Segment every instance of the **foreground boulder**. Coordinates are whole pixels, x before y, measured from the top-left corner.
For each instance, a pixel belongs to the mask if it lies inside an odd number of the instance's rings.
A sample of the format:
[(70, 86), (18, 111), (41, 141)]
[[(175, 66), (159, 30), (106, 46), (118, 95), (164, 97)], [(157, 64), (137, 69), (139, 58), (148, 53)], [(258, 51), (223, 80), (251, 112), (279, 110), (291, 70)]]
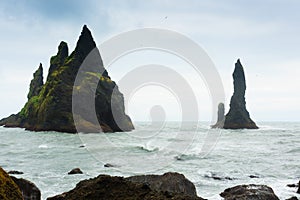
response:
[(294, 196), (295, 197), (292, 197), (285, 200), (298, 200), (298, 198)]
[(38, 187), (33, 183), (29, 181), (22, 178), (18, 178), (11, 176), (12, 180), (16, 183), (20, 190), (21, 190), (22, 194), (24, 200), (40, 200), (41, 198), (41, 193)]
[[(177, 181), (183, 180), (183, 177), (179, 177), (178, 175), (174, 175), (174, 181), (169, 182), (170, 186), (166, 186), (165, 180), (171, 180), (171, 173), (166, 175), (161, 176), (164, 183), (163, 186), (158, 184), (157, 180), (159, 176), (144, 176), (132, 177), (132, 181), (130, 178), (114, 177), (106, 175), (101, 175), (95, 178), (79, 182), (74, 189), (70, 191), (57, 196), (48, 198), (47, 200), (75, 200), (79, 199), (100, 200), (122, 200), (126, 199), (137, 200), (165, 200), (169, 199), (176, 200), (202, 200), (202, 198), (196, 196), (195, 191), (188, 189), (183, 188), (190, 188), (190, 186), (183, 186), (187, 182), (181, 183), (176, 183), (176, 179)], [(182, 188), (178, 186), (182, 184), (182, 187)], [(177, 186), (172, 186), (174, 184)]]
[(300, 194), (300, 182), (299, 180), (297, 193)]
[(278, 200), (280, 199), (276, 196), (271, 188), (265, 185), (257, 185), (252, 184), (248, 185), (240, 185), (224, 190), (225, 191), (221, 193), (220, 196), (224, 198), (224, 200)]
[[(134, 129), (131, 119), (125, 114), (124, 101), (123, 95), (119, 90), (116, 84), (109, 76), (103, 65), (102, 59), (91, 34), (90, 30), (84, 26), (74, 51), (69, 55), (67, 43), (62, 41), (59, 46), (57, 55), (51, 57), (49, 71), (47, 81), (43, 84), (43, 68), (41, 64), (35, 73), (31, 82), (27, 102), (20, 112), (0, 120), (0, 126), (11, 127), (19, 127), (34, 131), (53, 131), (73, 133), (82, 132), (88, 133), (93, 132), (106, 132), (129, 131)], [(87, 61), (85, 60), (91, 51), (93, 56)], [(83, 65), (90, 66), (85, 70), (81, 71)], [(80, 100), (76, 102), (73, 97)], [(75, 79), (80, 75), (81, 79)], [(88, 100), (93, 103), (87, 103)], [(73, 112), (74, 107), (77, 110)]]
[(230, 109), (225, 118), (224, 124), (223, 128), (226, 129), (259, 129), (258, 128), (255, 123), (250, 117), (249, 113), (246, 108), (245, 94), (246, 88), (246, 84), (244, 70), (240, 61), (239, 59), (235, 65), (234, 74), (233, 72), (234, 86), (234, 91), (230, 104)]
[(19, 188), (18, 187), (8, 174), (0, 167), (0, 199), (3, 200), (21, 200), (23, 199), (22, 194)]
[(169, 172), (162, 175), (148, 175), (134, 176), (126, 178), (126, 179), (135, 183), (139, 183), (146, 184), (153, 190), (160, 192), (160, 191), (172, 193), (178, 193), (190, 196), (197, 196), (196, 189), (193, 183), (187, 179), (186, 179), (184, 175), (177, 173), (173, 173)]

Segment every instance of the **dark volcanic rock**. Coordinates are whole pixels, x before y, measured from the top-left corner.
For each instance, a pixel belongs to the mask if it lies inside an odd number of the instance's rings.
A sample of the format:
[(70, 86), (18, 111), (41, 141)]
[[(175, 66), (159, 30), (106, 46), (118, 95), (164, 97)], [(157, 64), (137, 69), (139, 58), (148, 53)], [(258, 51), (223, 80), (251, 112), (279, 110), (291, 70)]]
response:
[(187, 179), (186, 179), (184, 175), (177, 173), (173, 173), (169, 172), (162, 175), (148, 175), (134, 176), (126, 178), (126, 179), (136, 183), (143, 183), (148, 185), (152, 190), (173, 193), (178, 193), (190, 196), (197, 196), (196, 191), (196, 189), (193, 183)]
[(298, 187), (298, 184), (287, 184), (287, 187)]
[(83, 174), (83, 173), (79, 168), (75, 168), (73, 169), (69, 172), (68, 173), (69, 175), (78, 174)]
[(116, 167), (115, 166), (109, 163), (105, 163), (107, 164), (104, 164), (104, 167), (108, 168), (112, 167)]
[(27, 97), (28, 99), (28, 100), (35, 96), (39, 95), (40, 92), (42, 88), (43, 84), (43, 68), (41, 62), (39, 66), (39, 67), (33, 75), (33, 78), (30, 84), (30, 89)]
[(22, 178), (18, 178), (11, 176), (12, 179), (17, 185), (21, 191), (23, 196), (24, 200), (40, 200), (41, 198), (41, 193), (40, 191), (35, 184), (29, 181)]
[[(28, 101), (20, 112), (7, 118), (0, 120), (0, 126), (11, 127), (19, 127), (34, 131), (53, 131), (73, 133), (82, 132), (88, 133), (93, 132), (106, 132), (129, 131), (134, 129), (131, 119), (125, 114), (124, 102), (124, 98), (115, 82), (111, 80), (103, 65), (102, 59), (91, 34), (90, 30), (84, 26), (74, 51), (69, 55), (67, 43), (61, 42), (58, 48), (58, 52), (55, 56), (51, 57), (49, 71), (47, 80), (43, 86), (42, 81), (42, 67), (40, 66), (33, 78), (28, 96)], [(90, 97), (92, 103), (87, 105), (85, 101), (80, 101), (83, 97)], [(79, 71), (83, 65), (91, 66), (85, 71)], [(91, 51), (93, 56), (88, 62), (85, 59)], [(76, 83), (79, 85), (74, 85), (77, 75), (83, 77)], [(77, 103), (73, 97), (81, 99)], [(73, 113), (75, 107), (77, 112)], [(74, 119), (77, 122), (75, 127)], [(95, 87), (95, 91), (90, 89)]]
[(294, 196), (295, 197), (292, 197), (285, 200), (298, 200), (298, 198)]
[(297, 193), (300, 194), (300, 182), (299, 180)]
[(204, 176), (206, 178), (210, 178), (216, 180), (233, 180), (236, 178), (232, 178), (227, 176), (220, 176), (215, 173), (211, 173)]
[(276, 196), (271, 188), (265, 185), (257, 185), (252, 184), (248, 185), (240, 185), (224, 190), (225, 191), (221, 193), (220, 196), (224, 198), (224, 200), (278, 200), (280, 199)]
[(250, 175), (249, 178), (259, 178), (259, 176), (254, 175)]
[[(203, 199), (194, 195), (192, 196), (181, 193), (174, 193), (166, 191), (157, 191), (152, 189), (151, 186), (146, 183), (135, 182), (131, 181), (127, 178), (117, 177), (113, 177), (106, 175), (101, 175), (95, 178), (79, 182), (74, 189), (70, 191), (57, 196), (48, 198), (47, 200), (75, 200), (79, 199), (100, 200), (123, 200), (127, 199), (134, 200), (165, 200), (169, 199), (176, 200), (200, 200)], [(171, 185), (174, 181), (170, 183)]]
[(20, 189), (18, 187), (9, 175), (0, 167), (0, 199), (3, 200), (19, 200), (23, 199), (22, 196)]
[(19, 171), (11, 170), (13, 171), (8, 171), (8, 175), (9, 174), (19, 175), (24, 174), (23, 172)]
[[(61, 41), (60, 45), (59, 43), (58, 51), (57, 55), (51, 57), (50, 62), (49, 72), (47, 73), (51, 74), (59, 68), (59, 66), (63, 65), (65, 61), (69, 54), (68, 46), (66, 42), (62, 41)], [(52, 76), (48, 76), (49, 79)]]
[(225, 116), (225, 108), (223, 103), (219, 103), (218, 108), (218, 117), (217, 122), (216, 124), (211, 127), (213, 128), (223, 128), (224, 124)]
[(233, 74), (234, 84), (234, 93), (231, 99), (230, 105), (230, 109), (227, 115), (225, 116), (224, 129), (256, 129), (258, 128), (255, 123), (251, 119), (249, 113), (246, 108), (245, 94), (246, 88), (245, 74), (244, 73), (243, 67), (240, 62), (240, 60), (239, 59), (235, 65), (235, 69)]

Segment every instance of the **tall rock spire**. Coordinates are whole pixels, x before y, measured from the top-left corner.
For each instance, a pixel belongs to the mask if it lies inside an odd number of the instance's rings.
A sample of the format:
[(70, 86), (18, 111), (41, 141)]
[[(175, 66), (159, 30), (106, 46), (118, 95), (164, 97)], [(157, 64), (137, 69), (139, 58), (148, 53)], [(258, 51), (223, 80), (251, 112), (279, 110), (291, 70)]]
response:
[[(118, 87), (114, 81), (112, 81), (104, 67), (100, 53), (97, 49), (90, 30), (84, 25), (75, 49), (69, 57), (68, 54), (68, 45), (64, 42), (60, 43), (57, 54), (51, 58), (49, 72), (46, 83), (43, 86), (42, 75), (42, 67), (34, 74), (34, 78), (30, 87), (29, 100), (18, 114), (0, 120), (0, 126), (20, 127), (35, 131), (53, 131), (74, 133), (78, 132), (77, 128), (80, 127), (79, 131), (88, 133), (101, 131), (106, 132), (129, 131), (134, 129), (131, 119), (125, 113), (123, 94), (119, 91)], [(78, 112), (73, 111), (74, 96), (92, 103), (87, 106), (86, 101), (77, 101), (76, 107)], [(74, 118), (80, 120), (75, 126)], [(79, 74), (78, 85), (74, 85)], [(31, 97), (38, 95), (37, 99)], [(93, 114), (96, 113), (95, 118)]]
[(229, 129), (255, 129), (259, 128), (255, 124), (250, 117), (249, 113), (246, 108), (245, 94), (246, 88), (246, 84), (244, 70), (242, 65), (239, 59), (238, 60), (235, 65), (234, 74), (233, 72), (234, 86), (234, 91), (230, 104), (230, 109), (228, 113), (225, 118), (224, 127), (222, 128)]
[(63, 64), (65, 60), (68, 56), (69, 52), (68, 50), (68, 46), (66, 42), (62, 41), (61, 41), (58, 47), (58, 53), (54, 56), (52, 56), (50, 60), (49, 75), (48, 73), (49, 77), (51, 75), (53, 71), (57, 70), (57, 68)]
[(34, 96), (40, 95), (39, 94), (42, 88), (43, 84), (43, 68), (41, 62), (38, 68), (33, 75), (33, 79), (31, 80), (29, 93), (28, 94), (27, 96), (28, 100)]
[(218, 108), (218, 117), (217, 122), (216, 124), (211, 126), (213, 128), (223, 128), (224, 124), (225, 116), (225, 110), (224, 103), (219, 103)]
[(84, 25), (80, 36), (75, 49), (73, 53), (74, 55), (75, 56), (81, 60), (78, 61), (82, 62), (91, 51), (95, 48), (96, 48), (96, 44), (92, 36), (91, 32), (86, 25)]

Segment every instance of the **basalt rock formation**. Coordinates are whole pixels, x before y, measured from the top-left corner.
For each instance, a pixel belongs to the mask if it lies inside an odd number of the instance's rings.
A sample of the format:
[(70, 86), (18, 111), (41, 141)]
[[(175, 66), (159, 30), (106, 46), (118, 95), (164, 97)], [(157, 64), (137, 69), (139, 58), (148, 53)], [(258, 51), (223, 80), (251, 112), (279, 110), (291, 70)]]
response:
[(188, 196), (193, 196), (193, 197), (197, 196), (196, 189), (193, 183), (186, 178), (183, 174), (169, 172), (162, 175), (144, 175), (134, 176), (126, 178), (126, 179), (135, 183), (140, 183), (147, 184), (152, 190), (160, 192), (160, 191), (172, 193), (177, 193), (184, 194)]
[(40, 200), (41, 198), (41, 193), (39, 189), (35, 184), (29, 181), (22, 178), (18, 178), (11, 176), (12, 179), (17, 185), (21, 191), (22, 195), (24, 200)]
[(28, 99), (28, 100), (35, 96), (39, 95), (40, 92), (44, 83), (43, 82), (43, 68), (41, 62), (37, 70), (33, 75), (33, 78), (30, 84), (30, 90), (27, 97)]
[[(28, 97), (28, 101), (20, 112), (7, 118), (0, 120), (0, 126), (11, 127), (19, 127), (34, 131), (53, 131), (73, 133), (79, 132), (76, 128), (80, 127), (80, 132), (105, 132), (128, 131), (134, 129), (131, 119), (125, 114), (124, 99), (115, 82), (112, 81), (104, 67), (100, 54), (97, 48), (90, 31), (85, 24), (83, 28), (75, 49), (69, 56), (68, 44), (62, 41), (58, 48), (58, 52), (55, 56), (51, 57), (49, 71), (47, 81), (43, 85), (43, 70), (41, 64), (34, 74), (34, 78), (31, 82)], [(88, 105), (84, 102), (79, 101), (76, 105), (72, 105), (73, 95), (84, 95), (94, 98), (94, 104)], [(84, 62), (87, 64), (92, 65), (94, 70), (80, 72), (80, 68)], [(87, 63), (85, 59), (92, 50), (94, 58)], [(82, 75), (78, 85), (74, 86), (75, 81), (79, 71)], [(95, 120), (90, 119), (90, 111), (95, 111)], [(78, 113), (72, 113), (74, 106), (81, 112)], [(96, 88), (95, 93), (90, 88)], [(76, 127), (74, 121), (76, 116)], [(117, 115), (117, 120), (114, 119)]]
[(217, 122), (216, 124), (211, 126), (213, 128), (223, 128), (224, 124), (225, 116), (225, 108), (223, 103), (219, 103), (218, 108), (218, 117)]
[(251, 184), (249, 185), (240, 185), (224, 190), (225, 191), (221, 193), (220, 196), (224, 198), (224, 200), (279, 200), (279, 199), (275, 194), (272, 188), (269, 187), (265, 185), (257, 185)]
[[(183, 178), (178, 179), (177, 174), (172, 174), (172, 173), (167, 176), (157, 176), (153, 177), (149, 176), (140, 176), (135, 178), (129, 179), (131, 178), (116, 177), (105, 175), (101, 175), (95, 178), (87, 180), (82, 181), (77, 184), (75, 188), (68, 192), (52, 197), (51, 197), (46, 200), (73, 200), (82, 199), (97, 200), (101, 199), (110, 200), (119, 200), (130, 199), (141, 200), (139, 199), (148, 200), (166, 200), (170, 199), (175, 200), (204, 200), (197, 196), (194, 190), (190, 191), (190, 190), (187, 191), (183, 190), (190, 187), (190, 185), (185, 186), (186, 181), (182, 182)], [(168, 185), (165, 180), (165, 179), (171, 180)], [(161, 184), (164, 186), (160, 186), (160, 179), (162, 179)], [(176, 177), (172, 182), (172, 177)], [(192, 190), (196, 187), (193, 185)]]
[(246, 108), (245, 94), (246, 88), (246, 84), (244, 70), (240, 61), (239, 59), (235, 65), (234, 74), (233, 72), (234, 86), (234, 91), (230, 104), (230, 109), (228, 113), (225, 117), (224, 125), (223, 128), (226, 129), (258, 129), (257, 125), (252, 120), (250, 117), (249, 113)]

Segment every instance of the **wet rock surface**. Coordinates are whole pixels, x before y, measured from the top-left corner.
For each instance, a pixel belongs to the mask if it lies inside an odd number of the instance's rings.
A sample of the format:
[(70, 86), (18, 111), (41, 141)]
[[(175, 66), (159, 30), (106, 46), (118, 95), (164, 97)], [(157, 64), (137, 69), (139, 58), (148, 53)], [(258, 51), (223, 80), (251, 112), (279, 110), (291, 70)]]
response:
[(80, 174), (84, 174), (83, 173), (80, 168), (76, 168), (72, 169), (69, 173), (68, 171), (68, 175)]
[(26, 180), (22, 178), (18, 178), (11, 176), (12, 179), (17, 185), (21, 191), (22, 195), (24, 199), (25, 200), (40, 200), (41, 198), (41, 193), (39, 189), (35, 184), (30, 181)]
[(225, 191), (221, 193), (220, 196), (224, 198), (224, 200), (278, 200), (280, 199), (276, 196), (271, 188), (265, 185), (257, 185), (252, 184), (248, 185), (240, 185), (224, 190)]
[[(183, 177), (179, 175), (170, 173), (172, 174), (157, 176), (148, 175), (144, 176), (138, 176), (126, 178), (120, 177), (114, 177), (106, 175), (101, 175), (95, 178), (79, 182), (74, 189), (68, 192), (58, 195), (54, 197), (49, 197), (48, 200), (73, 200), (78, 199), (101, 200), (123, 200), (127, 199), (134, 200), (165, 200), (169, 199), (176, 200), (202, 200), (202, 198), (196, 196), (195, 190), (191, 189), (196, 187), (195, 186), (190, 189), (192, 190), (186, 190), (182, 188), (189, 188), (190, 188), (190, 181), (187, 186), (183, 186), (188, 182), (178, 183), (174, 182), (176, 181), (183, 180)], [(172, 176), (175, 179), (166, 186), (164, 180), (171, 180)], [(159, 178), (161, 178), (163, 184), (158, 183)], [(182, 183), (182, 187), (177, 188)], [(172, 186), (172, 184), (176, 184), (176, 186)]]

